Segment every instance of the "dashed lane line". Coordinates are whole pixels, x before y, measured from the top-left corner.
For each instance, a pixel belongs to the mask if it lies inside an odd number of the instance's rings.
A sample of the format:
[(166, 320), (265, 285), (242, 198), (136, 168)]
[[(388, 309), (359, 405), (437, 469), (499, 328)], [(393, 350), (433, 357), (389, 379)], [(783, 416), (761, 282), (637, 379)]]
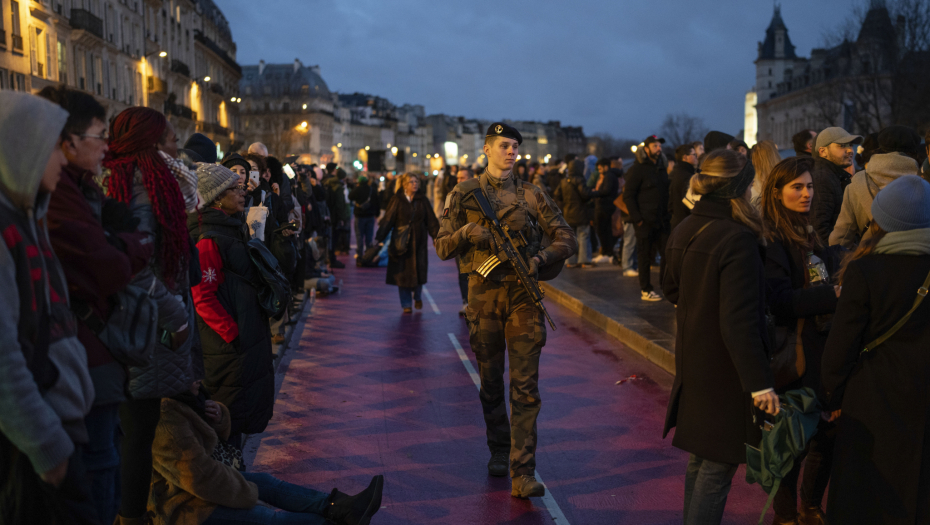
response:
[(437, 305), (428, 291), (425, 284), (422, 289), (422, 292), (430, 304), (435, 314), (440, 315), (441, 313)]
[[(552, 496), (550, 490), (543, 480), (538, 471), (536, 471), (535, 476), (538, 482), (546, 486), (546, 494), (542, 499), (554, 522), (559, 525), (569, 525), (568, 521), (558, 504)], [(447, 333), (460, 359), (477, 388), (480, 390), (480, 378), (474, 366), (466, 354), (463, 348), (453, 333)], [(433, 299), (430, 299), (431, 304)], [(424, 293), (426, 292), (424, 286)]]

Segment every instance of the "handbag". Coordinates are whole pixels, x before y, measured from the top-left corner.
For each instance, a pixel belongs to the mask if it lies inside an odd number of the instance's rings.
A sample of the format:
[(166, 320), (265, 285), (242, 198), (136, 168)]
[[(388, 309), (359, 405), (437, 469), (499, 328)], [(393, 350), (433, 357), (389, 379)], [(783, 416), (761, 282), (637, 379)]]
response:
[(390, 246), (389, 253), (392, 257), (397, 257), (405, 255), (409, 251), (410, 237), (410, 228), (409, 224), (404, 226), (395, 226)]
[(77, 317), (89, 328), (93, 331), (115, 359), (125, 365), (144, 367), (151, 361), (156, 341), (158, 315), (157, 306), (147, 290), (129, 284), (125, 288), (110, 298), (112, 304), (110, 314), (105, 321), (93, 311), (88, 304), (78, 301), (72, 301), (72, 308)]
[(245, 467), (242, 450), (227, 442), (223, 441), (218, 441), (211, 456), (215, 460), (223, 464), (231, 467), (240, 472), (245, 472)]

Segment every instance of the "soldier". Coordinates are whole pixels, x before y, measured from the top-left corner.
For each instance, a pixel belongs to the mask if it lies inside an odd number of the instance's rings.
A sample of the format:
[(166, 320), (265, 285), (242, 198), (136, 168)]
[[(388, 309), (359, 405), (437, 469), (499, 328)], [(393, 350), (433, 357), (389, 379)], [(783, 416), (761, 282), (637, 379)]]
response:
[[(444, 261), (460, 255), (460, 272), (468, 275), (468, 304), (466, 311), (472, 349), (476, 356), (481, 380), (480, 397), (487, 428), (487, 441), (491, 454), (488, 469), (491, 476), (505, 476), (509, 472), (512, 478), (512, 495), (523, 498), (543, 496), (546, 488), (535, 479), (536, 422), (541, 404), (538, 386), (539, 358), (546, 341), (546, 329), (543, 316), (517, 278), (509, 262), (500, 265), (484, 278), (476, 271), (495, 251), (491, 234), (475, 200), (469, 196), (471, 191), (481, 188), (502, 223), (509, 225), (513, 237), (520, 231), (528, 242), (521, 250), (532, 273), (561, 267), (563, 261), (576, 252), (577, 242), (574, 234), (551, 199), (538, 187), (515, 179), (512, 173), (522, 138), (517, 130), (503, 123), (494, 123), (488, 129), (483, 150), (489, 162), (486, 171), (478, 177), (458, 184), (447, 196), (441, 219), (440, 232), (434, 242), (439, 257)], [(512, 420), (508, 421), (504, 389), (505, 351), (509, 351), (510, 367), (510, 396)], [(552, 241), (546, 247), (546, 237)]]

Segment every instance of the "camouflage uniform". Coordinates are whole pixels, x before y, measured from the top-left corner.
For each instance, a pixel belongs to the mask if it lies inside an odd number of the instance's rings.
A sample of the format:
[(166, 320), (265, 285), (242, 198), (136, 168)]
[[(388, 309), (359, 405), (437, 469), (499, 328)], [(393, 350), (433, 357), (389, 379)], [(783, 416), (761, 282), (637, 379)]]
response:
[[(439, 257), (444, 260), (459, 256), (461, 273), (469, 275), (468, 305), (466, 312), (470, 334), (470, 343), (478, 363), (481, 382), (480, 396), (487, 428), (487, 443), (492, 452), (510, 450), (510, 473), (512, 477), (535, 474), (536, 422), (541, 404), (538, 386), (539, 357), (546, 340), (545, 320), (517, 279), (509, 263), (501, 264), (485, 278), (475, 271), (495, 252), (489, 240), (475, 245), (466, 238), (472, 222), (489, 227), (473, 198), (464, 199), (468, 192), (479, 186), (483, 188), (500, 221), (509, 225), (513, 233), (522, 232), (528, 241), (524, 257), (538, 256), (541, 266), (566, 259), (578, 250), (575, 234), (565, 221), (559, 209), (547, 195), (537, 187), (523, 181), (517, 186), (512, 175), (500, 181), (485, 174), (459, 184), (447, 196), (441, 220), (440, 231), (434, 242)], [(512, 420), (508, 421), (505, 403), (505, 352), (509, 349), (510, 363), (510, 396)], [(548, 246), (540, 250), (546, 243), (542, 234), (552, 240)]]

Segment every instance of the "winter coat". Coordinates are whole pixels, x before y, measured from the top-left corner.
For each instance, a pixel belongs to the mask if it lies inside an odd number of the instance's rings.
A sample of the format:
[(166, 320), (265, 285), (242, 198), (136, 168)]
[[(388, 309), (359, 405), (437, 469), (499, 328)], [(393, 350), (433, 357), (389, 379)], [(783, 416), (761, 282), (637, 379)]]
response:
[[(763, 260), (757, 238), (748, 227), (732, 219), (729, 203), (705, 197), (695, 205), (691, 215), (672, 232), (666, 249), (667, 265), (662, 287), (668, 299), (676, 305), (677, 329), (675, 352), (676, 373), (668, 408), (663, 437), (675, 426), (674, 446), (708, 460), (731, 464), (746, 463), (745, 443), (760, 443), (761, 431), (752, 419), (752, 393), (773, 387), (774, 381), (769, 367), (764, 306), (765, 288)], [(699, 229), (711, 221), (710, 225), (688, 245)]]
[[(104, 320), (109, 317), (111, 308), (108, 298), (124, 289), (132, 279), (133, 274), (144, 268), (153, 253), (152, 244), (141, 245), (141, 241), (145, 234), (107, 232), (101, 222), (104, 198), (101, 190), (92, 179), (94, 174), (69, 164), (63, 172), (55, 191), (51, 196), (47, 218), (52, 246), (63, 267), (72, 302), (79, 301), (89, 306), (95, 315)], [(78, 338), (84, 347), (94, 385), (96, 406), (124, 402), (127, 377), (125, 367), (115, 359), (93, 331), (83, 322), (78, 322)]]
[(611, 216), (617, 208), (613, 203), (620, 191), (620, 178), (622, 175), (619, 170), (610, 169), (604, 174), (600, 189), (596, 189), (598, 180), (601, 175), (596, 175), (591, 178), (595, 180), (593, 187), (589, 184), (588, 188), (595, 189), (592, 193), (594, 197), (595, 209), (595, 216)]
[(341, 223), (346, 223), (349, 219), (346, 199), (345, 194), (345, 183), (336, 176), (331, 176), (323, 179), (322, 183), (327, 191), (327, 204), (329, 208), (333, 225), (335, 226)]
[(587, 187), (584, 180), (580, 174), (570, 172), (567, 176), (560, 181), (559, 185), (554, 192), (553, 197), (560, 207), (563, 215), (567, 223), (573, 228), (584, 226), (589, 224), (591, 220), (586, 204), (590, 199), (591, 192)]
[[(809, 387), (821, 395), (821, 371), (820, 366), (827, 334), (817, 331), (816, 315), (831, 314), (836, 310), (837, 299), (833, 285), (810, 287), (808, 273), (806, 267), (806, 255), (795, 248), (788, 249), (782, 241), (778, 240), (768, 243), (766, 249), (765, 275), (766, 279), (766, 301), (775, 320), (776, 326), (791, 330), (796, 330), (799, 319), (804, 319), (801, 336), (802, 346), (805, 355), (806, 371), (798, 384), (792, 384), (789, 388)], [(832, 278), (838, 266), (838, 258), (829, 250), (817, 249), (813, 252), (823, 260)]]
[[(199, 349), (194, 349), (194, 343), (200, 339), (191, 334), (182, 346), (174, 351), (158, 342), (153, 361), (143, 367), (129, 367), (129, 391), (131, 396), (140, 391), (150, 391), (155, 389), (149, 385), (159, 385), (159, 397), (174, 395), (187, 389), (200, 368), (199, 364), (194, 368), (192, 352), (199, 354)], [(169, 288), (154, 256), (147, 267), (135, 274), (131, 283), (143, 289), (149, 289), (158, 309), (158, 328), (169, 333), (177, 333), (185, 324), (193, 332), (193, 305), (185, 303), (188, 285), (187, 272), (183, 272), (180, 279), (173, 288)], [(158, 245), (157, 239), (161, 234), (161, 228), (154, 214), (152, 204), (144, 185), (142, 173), (137, 169), (134, 175), (129, 208), (139, 221), (138, 231), (145, 233), (154, 245)]]
[[(0, 244), (0, 419), (0, 431), (6, 439), (29, 459), (36, 473), (46, 473), (71, 456), (76, 444), (89, 441), (83, 418), (91, 411), (94, 395), (93, 385), (88, 371), (86, 354), (77, 338), (76, 321), (68, 306), (68, 294), (64, 273), (51, 247), (45, 221), (50, 195), (39, 193), (40, 183), (51, 151), (67, 118), (67, 113), (58, 106), (32, 95), (0, 91)], [(12, 457), (11, 451), (2, 450), (0, 457)]]
[(359, 182), (357, 186), (350, 192), (349, 197), (355, 208), (355, 214), (356, 218), (376, 217), (380, 216), (380, 203), (377, 189), (370, 185), (368, 181), (363, 182)]
[(259, 283), (260, 279), (248, 253), (247, 240), (241, 234), (241, 222), (214, 208), (205, 208), (199, 218), (197, 212), (189, 215), (188, 226), (191, 236), (197, 243), (203, 277), (200, 284), (192, 288), (197, 315), (197, 323), (203, 347), (205, 375), (205, 385), (215, 400), (227, 406), (231, 413), (233, 434), (244, 433), (252, 434), (262, 432), (272, 416), (274, 401), (274, 371), (270, 329), (267, 315), (259, 303), (256, 288), (250, 283)]
[(867, 168), (853, 176), (849, 185), (845, 190), (839, 215), (829, 239), (829, 245), (841, 245), (850, 250), (854, 249), (861, 241), (869, 238), (868, 229), (872, 221), (871, 205), (876, 193), (892, 181), (904, 175), (916, 175), (918, 171), (917, 163), (912, 158), (899, 153), (872, 155)]
[(258, 486), (248, 481), (234, 468), (215, 460), (211, 456), (219, 440), (227, 440), (230, 434), (230, 414), (226, 407), (220, 403), (221, 419), (217, 424), (209, 423), (188, 406), (176, 400), (166, 398), (161, 401), (161, 412), (152, 447), (153, 470), (148, 506), (155, 525), (199, 525), (208, 519), (218, 505), (240, 509), (250, 509), (258, 503)]
[(406, 253), (398, 257), (390, 250), (385, 284), (408, 288), (416, 287), (427, 283), (428, 255), (427, 249), (428, 243), (427, 234), (434, 239), (438, 233), (439, 224), (428, 201), (424, 196), (417, 194), (409, 202), (402, 188), (393, 197), (385, 215), (380, 221), (380, 225), (375, 237), (377, 242), (384, 242), (389, 232), (394, 231), (396, 236), (396, 227), (410, 226), (410, 244)]
[(670, 222), (670, 215), (668, 209), (669, 178), (667, 173), (662, 167), (645, 156), (638, 159), (625, 175), (624, 200), (629, 211), (630, 220), (634, 225), (641, 222), (654, 229), (663, 229), (668, 230)]
[(850, 184), (850, 175), (842, 168), (824, 158), (816, 158), (811, 173), (814, 188), (810, 214), (810, 222), (819, 238), (825, 241), (829, 239), (839, 216), (842, 205), (844, 189)]
[(930, 255), (911, 255), (873, 254), (850, 263), (844, 276), (844, 284), (823, 358), (823, 381), (832, 409), (843, 408), (838, 423), (827, 510), (830, 523), (899, 525), (930, 524), (930, 351), (930, 301), (925, 300), (901, 329), (884, 343), (866, 354), (860, 355), (861, 349), (895, 325), (912, 306), (918, 289), (930, 270)]
[(690, 181), (696, 171), (694, 166), (687, 162), (682, 161), (676, 163), (670, 175), (668, 209), (671, 214), (671, 218), (670, 227), (673, 229), (685, 219), (692, 212), (683, 202), (690, 187)]

